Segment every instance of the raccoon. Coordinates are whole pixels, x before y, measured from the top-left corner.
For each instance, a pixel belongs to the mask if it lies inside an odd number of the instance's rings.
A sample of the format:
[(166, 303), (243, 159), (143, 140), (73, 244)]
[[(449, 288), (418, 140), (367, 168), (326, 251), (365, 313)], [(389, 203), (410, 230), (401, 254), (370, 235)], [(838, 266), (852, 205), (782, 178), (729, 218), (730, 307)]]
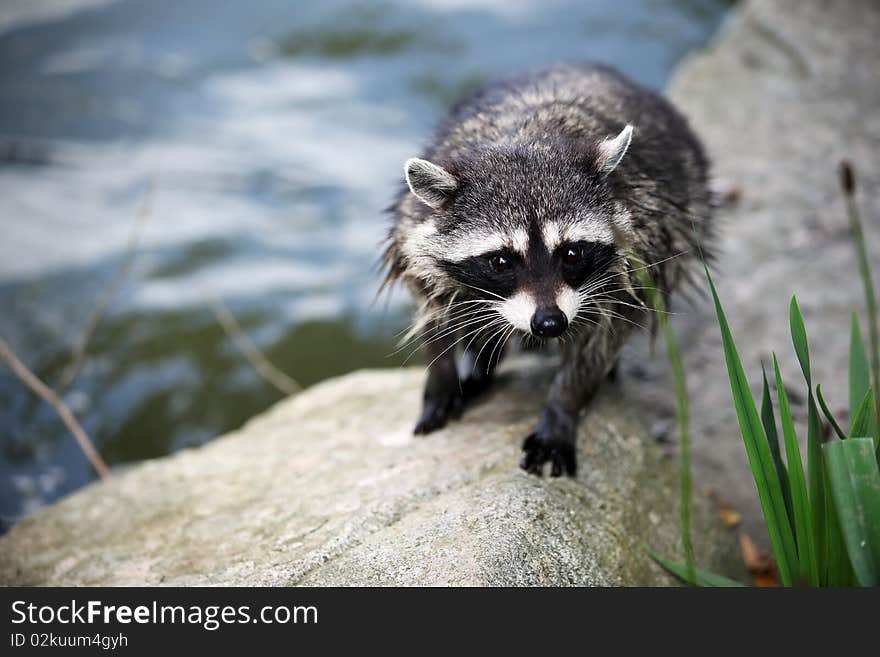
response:
[[(575, 437), (579, 414), (616, 363), (619, 352), (632, 328), (652, 325), (647, 295), (651, 286), (666, 297), (688, 274), (696, 255), (711, 256), (712, 229), (707, 157), (685, 120), (665, 99), (604, 65), (572, 63), (489, 84), (455, 105), (421, 156), (405, 161), (405, 183), (391, 210), (395, 215), (383, 259), (388, 271), (384, 285), (402, 280), (418, 303), (411, 336), (422, 340), (429, 364), (421, 414), (415, 426), (415, 434), (431, 433), (460, 415), (465, 404), (487, 389), (512, 336), (559, 344), (562, 356), (534, 431), (524, 439), (521, 467), (538, 476), (549, 461), (551, 476), (576, 473)], [(458, 368), (457, 350), (465, 365)]]

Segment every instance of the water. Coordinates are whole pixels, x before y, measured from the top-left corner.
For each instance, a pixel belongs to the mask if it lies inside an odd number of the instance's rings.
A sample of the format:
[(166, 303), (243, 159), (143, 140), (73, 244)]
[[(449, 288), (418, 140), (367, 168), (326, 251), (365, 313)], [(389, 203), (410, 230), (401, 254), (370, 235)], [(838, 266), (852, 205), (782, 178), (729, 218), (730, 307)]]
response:
[[(383, 3), (183, 0), (3, 0), (0, 4), (0, 333), (39, 376), (55, 386), (96, 301), (114, 281), (142, 205), (148, 208), (132, 266), (92, 340), (81, 372), (64, 395), (107, 460), (115, 466), (196, 445), (237, 426), (281, 397), (262, 381), (219, 327), (205, 301), (218, 294), (271, 361), (305, 385), (357, 368), (398, 365), (407, 353), (393, 355), (396, 332), (406, 325), (404, 293), (372, 305), (379, 275), (372, 268), (388, 221), (383, 212), (401, 181), (401, 162), (414, 154), (450, 101), (484, 79), (561, 60), (599, 58), (652, 87), (662, 87), (678, 59), (713, 35), (727, 8), (726, 0), (623, 0), (530, 2), (510, 0), (425, 0)], [(0, 515), (5, 525), (92, 480), (90, 468), (51, 408), (27, 393), (9, 371), (0, 368)]]

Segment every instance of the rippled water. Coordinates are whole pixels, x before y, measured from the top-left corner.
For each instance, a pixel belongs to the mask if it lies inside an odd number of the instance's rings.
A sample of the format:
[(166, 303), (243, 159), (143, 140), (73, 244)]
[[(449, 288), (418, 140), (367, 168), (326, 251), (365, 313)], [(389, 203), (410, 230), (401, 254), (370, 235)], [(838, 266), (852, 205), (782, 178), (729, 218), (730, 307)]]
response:
[[(44, 380), (56, 385), (96, 301), (114, 280), (142, 205), (147, 207), (141, 237), (131, 268), (90, 345), (87, 360), (65, 397), (111, 464), (121, 464), (196, 445), (237, 426), (281, 397), (260, 379), (222, 331), (205, 302), (213, 294), (223, 298), (270, 360), (305, 385), (360, 367), (398, 365), (406, 354), (394, 354), (395, 334), (406, 324), (404, 294), (372, 304), (379, 277), (372, 268), (388, 219), (383, 213), (401, 180), (401, 162), (412, 156), (452, 98), (488, 78), (565, 59), (606, 60), (644, 83), (661, 88), (681, 55), (703, 44), (716, 29), (729, 3), (722, 0), (624, 0), (527, 2), (512, 0), (420, 0), (407, 2), (152, 0), (5, 0), (0, 6), (0, 333)], [(6, 524), (91, 480), (90, 468), (52, 410), (27, 393), (6, 369), (0, 371), (0, 515)]]

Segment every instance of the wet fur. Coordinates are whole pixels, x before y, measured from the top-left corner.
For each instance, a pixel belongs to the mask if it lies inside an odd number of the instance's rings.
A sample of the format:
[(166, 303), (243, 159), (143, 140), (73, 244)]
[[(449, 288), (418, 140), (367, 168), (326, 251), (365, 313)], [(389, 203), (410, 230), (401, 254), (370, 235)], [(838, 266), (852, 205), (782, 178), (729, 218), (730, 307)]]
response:
[[(562, 231), (595, 233), (585, 248), (601, 250), (602, 266), (577, 292), (580, 309), (563, 341), (564, 359), (552, 383), (535, 431), (524, 442), (523, 468), (538, 475), (549, 460), (552, 474), (575, 473), (575, 439), (578, 414), (616, 362), (620, 349), (632, 327), (650, 324), (638, 269), (644, 262), (657, 286), (666, 296), (686, 277), (698, 253), (711, 257), (712, 232), (707, 158), (684, 118), (662, 97), (599, 65), (566, 65), (488, 85), (455, 106), (421, 156), (451, 174), (459, 184), (441, 189), (430, 207), (404, 186), (393, 207), (394, 219), (384, 257), (387, 284), (400, 280), (410, 289), (418, 308), (410, 337), (421, 336), (430, 363), (418, 433), (432, 432), (459, 414), (468, 400), (487, 388), (504, 349), (504, 342), (517, 333), (496, 320), (498, 299), (456, 267), (479, 272), (478, 264), (467, 259), (483, 257), (485, 241), (500, 233), (538, 244)], [(599, 143), (619, 133), (628, 123), (636, 127), (628, 151), (610, 175), (602, 172)], [(460, 380), (455, 359), (457, 341), (474, 363), (468, 376)]]

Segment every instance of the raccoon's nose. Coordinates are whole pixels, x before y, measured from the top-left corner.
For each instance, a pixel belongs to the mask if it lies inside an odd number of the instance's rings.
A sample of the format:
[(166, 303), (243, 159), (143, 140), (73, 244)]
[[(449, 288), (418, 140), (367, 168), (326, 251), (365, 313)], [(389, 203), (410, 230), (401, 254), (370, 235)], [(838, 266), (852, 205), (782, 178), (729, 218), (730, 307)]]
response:
[(551, 338), (560, 336), (566, 330), (568, 322), (564, 313), (557, 306), (553, 306), (548, 308), (539, 308), (534, 314), (531, 320), (531, 330), (534, 335), (544, 338), (545, 337)]

